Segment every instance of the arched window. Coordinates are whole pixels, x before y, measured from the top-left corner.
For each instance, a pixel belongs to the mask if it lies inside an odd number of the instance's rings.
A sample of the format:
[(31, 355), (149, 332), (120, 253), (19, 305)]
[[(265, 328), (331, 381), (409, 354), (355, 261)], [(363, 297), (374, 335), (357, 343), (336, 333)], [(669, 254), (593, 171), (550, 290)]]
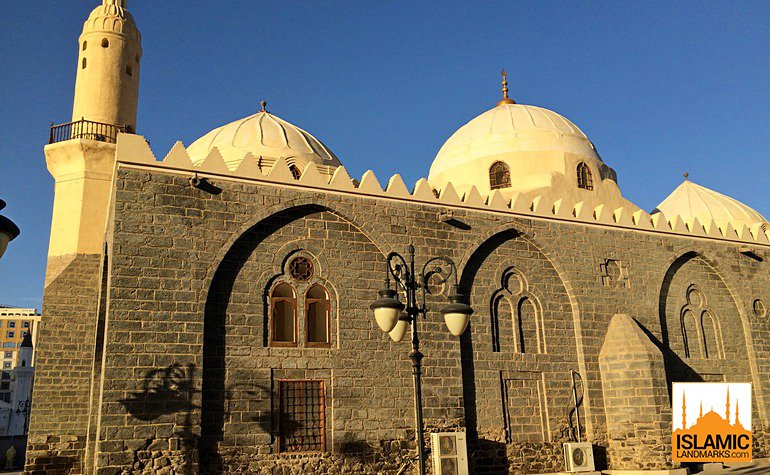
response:
[(128, 76), (132, 76), (132, 67), (130, 64), (126, 66), (126, 73)]
[(510, 187), (511, 185), (510, 171), (508, 166), (502, 162), (498, 161), (493, 163), (489, 170), (490, 182), (490, 187), (492, 190), (506, 188)]
[(87, 60), (88, 59), (84, 58), (82, 60), (82, 69), (85, 69), (87, 65)]
[(87, 41), (84, 41), (82, 45), (82, 49), (84, 52), (87, 48)]
[(307, 290), (305, 297), (305, 306), (307, 338), (308, 346), (315, 346), (328, 347), (330, 343), (330, 333), (329, 329), (330, 323), (330, 302), (329, 295), (325, 288), (319, 284), (315, 284)]
[(526, 297), (519, 301), (517, 311), (517, 327), (516, 329), (518, 346), (517, 351), (520, 353), (540, 353), (539, 347), (538, 336), (539, 331), (537, 310), (532, 300)]
[(701, 327), (703, 338), (703, 353), (705, 358), (721, 358), (721, 347), (719, 339), (719, 331), (717, 323), (710, 312), (706, 311), (701, 315)]
[(295, 290), (292, 286), (286, 283), (280, 283), (272, 289), (270, 296), (270, 315), (272, 320), (271, 329), (271, 344), (275, 346), (296, 346), (297, 342), (297, 298)]
[(694, 314), (689, 310), (685, 310), (682, 315), (681, 320), (681, 327), (684, 346), (684, 353), (686, 358), (696, 358), (700, 356), (699, 340), (697, 328), (698, 328), (698, 323)]
[(493, 296), (492, 303), (491, 321), (492, 325), (492, 342), (493, 352), (501, 352), (500, 322), (509, 322), (514, 321), (514, 318), (510, 301), (502, 292), (500, 292)]
[(593, 190), (593, 183), (592, 174), (588, 165), (584, 162), (580, 162), (577, 167), (577, 179), (578, 187), (589, 191)]
[(297, 166), (292, 164), (289, 168), (292, 175), (295, 180), (299, 180), (301, 176), (301, 172)]
[(108, 48), (109, 46), (109, 40), (107, 38), (103, 38), (101, 42), (101, 46), (104, 48)]

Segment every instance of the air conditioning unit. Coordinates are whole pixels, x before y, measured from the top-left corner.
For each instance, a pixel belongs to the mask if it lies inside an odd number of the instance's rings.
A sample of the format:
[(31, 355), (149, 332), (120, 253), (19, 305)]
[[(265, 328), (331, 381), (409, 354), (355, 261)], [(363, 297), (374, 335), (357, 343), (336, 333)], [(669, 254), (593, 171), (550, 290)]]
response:
[(469, 475), (467, 452), (467, 447), (466, 434), (463, 432), (445, 432), (441, 433), (431, 433), (434, 475)]
[(593, 448), (591, 442), (572, 442), (563, 444), (563, 448), (565, 468), (566, 472), (589, 472), (595, 470), (595, 466), (593, 454)]

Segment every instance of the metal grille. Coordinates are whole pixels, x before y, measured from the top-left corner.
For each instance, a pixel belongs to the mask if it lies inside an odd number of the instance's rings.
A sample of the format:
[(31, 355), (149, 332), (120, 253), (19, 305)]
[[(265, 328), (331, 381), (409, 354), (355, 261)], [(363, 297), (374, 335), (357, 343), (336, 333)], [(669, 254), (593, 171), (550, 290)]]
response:
[(509, 168), (505, 163), (497, 161), (490, 168), (489, 174), (490, 176), (490, 188), (493, 190), (507, 188), (511, 186), (511, 180)]
[(307, 258), (303, 256), (295, 257), (289, 264), (289, 269), (291, 276), (295, 279), (299, 281), (304, 281), (308, 280), (312, 277), (313, 273), (313, 265), (311, 261)]
[(593, 185), (592, 174), (589, 168), (585, 162), (581, 162), (577, 167), (577, 171), (578, 187), (589, 191), (593, 190)]
[(279, 381), (279, 451), (284, 452), (316, 452), (325, 450), (325, 417), (324, 382), (315, 380), (287, 380)]
[(85, 139), (111, 143), (116, 143), (118, 133), (125, 132), (129, 132), (129, 128), (121, 126), (85, 120), (85, 119), (58, 125), (51, 125), (49, 136), (49, 144), (74, 139)]

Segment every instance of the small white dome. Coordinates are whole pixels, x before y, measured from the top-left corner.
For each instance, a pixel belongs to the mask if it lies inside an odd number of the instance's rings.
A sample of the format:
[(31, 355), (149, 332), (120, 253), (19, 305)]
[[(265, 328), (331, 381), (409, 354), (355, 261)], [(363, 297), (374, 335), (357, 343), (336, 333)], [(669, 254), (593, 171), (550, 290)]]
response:
[(332, 175), (334, 169), (342, 165), (337, 157), (320, 141), (304, 130), (275, 116), (264, 109), (258, 113), (217, 128), (195, 141), (187, 149), (193, 163), (197, 165), (203, 162), (216, 147), (230, 170), (236, 170), (248, 152), (253, 156), (264, 173), (268, 172), (277, 159), (284, 158), (289, 166), (296, 165), (300, 171), (311, 161), (315, 163), (322, 174)]
[(655, 211), (661, 211), (669, 220), (678, 215), (684, 222), (690, 222), (696, 217), (701, 224), (707, 224), (713, 221), (719, 226), (731, 224), (735, 229), (743, 225), (750, 226), (759, 223), (766, 223), (767, 221), (763, 216), (753, 209), (741, 202), (725, 195), (699, 185), (689, 180), (685, 180), (682, 184), (677, 187), (669, 196), (658, 205)]

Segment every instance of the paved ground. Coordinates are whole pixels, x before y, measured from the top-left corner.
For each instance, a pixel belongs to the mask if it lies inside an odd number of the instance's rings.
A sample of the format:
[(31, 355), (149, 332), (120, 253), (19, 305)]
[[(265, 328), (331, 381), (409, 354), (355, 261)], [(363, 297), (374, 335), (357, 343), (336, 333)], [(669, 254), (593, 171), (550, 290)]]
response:
[[(736, 464), (722, 469), (693, 472), (696, 475), (770, 475), (770, 459), (759, 459), (747, 464)], [(4, 471), (0, 470), (0, 475), (20, 475), (23, 473), (19, 471)]]
[(723, 474), (740, 475), (755, 475), (766, 474), (770, 475), (770, 459), (759, 459), (749, 464), (735, 464), (735, 465), (723, 470)]

